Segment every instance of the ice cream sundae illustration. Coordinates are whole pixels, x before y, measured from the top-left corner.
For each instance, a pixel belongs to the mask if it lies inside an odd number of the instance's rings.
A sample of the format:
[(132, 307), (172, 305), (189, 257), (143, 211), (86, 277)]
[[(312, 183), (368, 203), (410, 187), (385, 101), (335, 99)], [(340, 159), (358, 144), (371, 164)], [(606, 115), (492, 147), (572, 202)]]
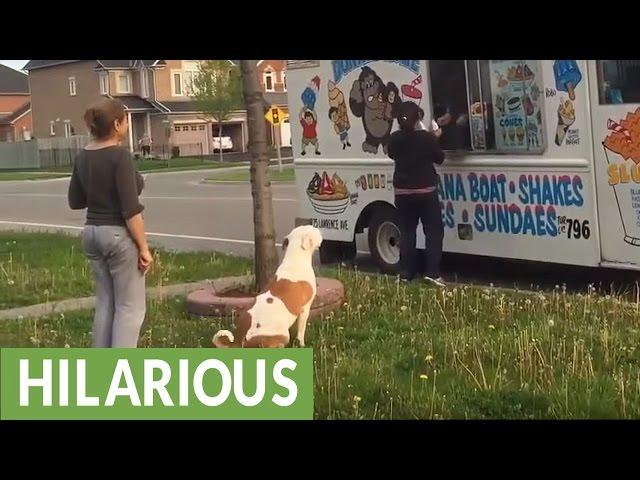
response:
[(608, 134), (603, 143), (604, 152), (608, 163), (609, 183), (613, 188), (623, 227), (625, 242), (631, 245), (640, 246), (640, 209), (636, 208), (640, 201), (640, 107), (634, 112), (630, 112), (619, 122), (609, 119), (607, 123)]
[(349, 204), (349, 192), (344, 182), (336, 173), (330, 178), (326, 171), (320, 175), (317, 171), (308, 185), (306, 192), (315, 211), (322, 214), (333, 215), (343, 213)]
[(405, 101), (411, 101), (419, 105), (421, 101), (423, 95), (421, 91), (416, 87), (422, 83), (422, 76), (420, 75), (409, 84), (405, 84), (401, 86), (402, 100)]
[(555, 60), (553, 67), (556, 85), (556, 90), (560, 92), (567, 92), (571, 101), (575, 100), (575, 89), (580, 82), (582, 78), (580, 70), (575, 60)]
[(565, 138), (568, 129), (575, 121), (575, 111), (571, 100), (561, 100), (558, 109), (558, 121), (555, 140), (556, 145), (561, 146)]

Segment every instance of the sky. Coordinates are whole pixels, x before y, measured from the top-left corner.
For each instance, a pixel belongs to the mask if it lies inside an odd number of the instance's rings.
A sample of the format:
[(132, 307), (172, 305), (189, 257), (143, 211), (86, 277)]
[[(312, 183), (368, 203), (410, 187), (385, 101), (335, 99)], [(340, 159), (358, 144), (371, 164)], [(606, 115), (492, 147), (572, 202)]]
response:
[(30, 60), (0, 60), (0, 64), (3, 64), (17, 70), (19, 70)]

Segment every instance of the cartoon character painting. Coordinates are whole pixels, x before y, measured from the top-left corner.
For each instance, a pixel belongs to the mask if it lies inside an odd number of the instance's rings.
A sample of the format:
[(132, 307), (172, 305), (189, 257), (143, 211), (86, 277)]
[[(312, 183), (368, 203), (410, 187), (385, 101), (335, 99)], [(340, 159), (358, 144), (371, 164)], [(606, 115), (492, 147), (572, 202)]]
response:
[(301, 94), (301, 98), (303, 105), (299, 117), (302, 128), (301, 155), (306, 155), (306, 148), (309, 144), (314, 146), (316, 155), (320, 155), (319, 144), (317, 136), (317, 115), (315, 111), (315, 106), (320, 86), (320, 77), (314, 76), (310, 83)]
[(398, 108), (402, 102), (397, 88), (391, 81), (387, 86), (374, 70), (369, 67), (363, 67), (357, 80), (355, 80), (350, 91), (349, 104), (352, 114), (361, 119), (365, 133), (365, 140), (362, 145), (362, 150), (368, 153), (377, 154), (381, 144), (385, 154), (387, 150), (387, 146), (394, 119), (397, 115)]
[(300, 110), (300, 123), (302, 127), (301, 155), (306, 155), (306, 147), (309, 145), (313, 145), (315, 149), (315, 154), (320, 155), (321, 153), (319, 149), (319, 142), (317, 136), (317, 115), (315, 111), (305, 106)]
[(335, 132), (339, 137), (343, 150), (351, 146), (348, 133), (350, 125), (347, 108), (343, 92), (337, 87), (333, 81), (328, 81), (328, 88), (329, 110), (328, 114), (329, 118), (333, 124)]

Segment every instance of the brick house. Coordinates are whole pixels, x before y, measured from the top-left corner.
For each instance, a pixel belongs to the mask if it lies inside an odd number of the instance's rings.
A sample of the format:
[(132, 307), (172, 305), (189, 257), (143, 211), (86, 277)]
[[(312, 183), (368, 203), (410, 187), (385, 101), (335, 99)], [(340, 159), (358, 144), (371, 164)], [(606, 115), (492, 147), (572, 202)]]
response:
[(32, 120), (28, 76), (23, 73), (0, 64), (0, 142), (13, 142), (26, 140), (30, 140), (32, 131)]
[[(213, 138), (217, 133), (217, 126), (214, 120), (197, 111), (189, 94), (191, 80), (198, 70), (198, 60), (32, 60), (25, 67), (29, 72), (34, 120), (34, 132), (38, 137), (61, 136), (68, 137), (74, 134), (88, 134), (87, 129), (82, 118), (86, 106), (104, 96), (120, 99), (126, 105), (130, 126), (128, 145), (132, 151), (137, 150), (138, 141), (147, 132), (154, 141), (154, 153), (160, 153), (160, 148), (169, 150), (170, 146), (179, 146), (183, 155), (213, 153)], [(277, 102), (286, 106), (286, 93), (283, 94), (285, 78), (282, 73), (286, 61), (260, 61), (261, 77), (267, 74), (265, 88), (265, 103)], [(235, 151), (246, 151), (248, 137), (245, 110), (233, 112), (223, 126), (223, 135), (232, 137)], [(237, 61), (229, 60), (231, 66), (237, 65)]]
[(291, 131), (289, 121), (289, 115), (286, 82), (286, 60), (260, 60), (257, 65), (258, 75), (260, 83), (262, 87), (264, 99), (267, 106), (278, 106), (286, 113), (285, 118), (280, 128), (274, 127), (269, 124), (269, 129), (270, 143), (274, 144), (276, 135), (279, 137), (281, 146), (291, 146)]

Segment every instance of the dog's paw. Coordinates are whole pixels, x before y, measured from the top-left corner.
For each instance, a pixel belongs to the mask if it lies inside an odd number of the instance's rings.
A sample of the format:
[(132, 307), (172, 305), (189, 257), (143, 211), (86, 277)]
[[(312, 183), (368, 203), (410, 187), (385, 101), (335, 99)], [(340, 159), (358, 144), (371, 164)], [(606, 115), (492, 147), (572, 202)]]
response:
[(305, 343), (304, 340), (301, 340), (297, 338), (296, 337), (293, 341), (291, 346), (297, 348), (303, 348), (305, 347)]

